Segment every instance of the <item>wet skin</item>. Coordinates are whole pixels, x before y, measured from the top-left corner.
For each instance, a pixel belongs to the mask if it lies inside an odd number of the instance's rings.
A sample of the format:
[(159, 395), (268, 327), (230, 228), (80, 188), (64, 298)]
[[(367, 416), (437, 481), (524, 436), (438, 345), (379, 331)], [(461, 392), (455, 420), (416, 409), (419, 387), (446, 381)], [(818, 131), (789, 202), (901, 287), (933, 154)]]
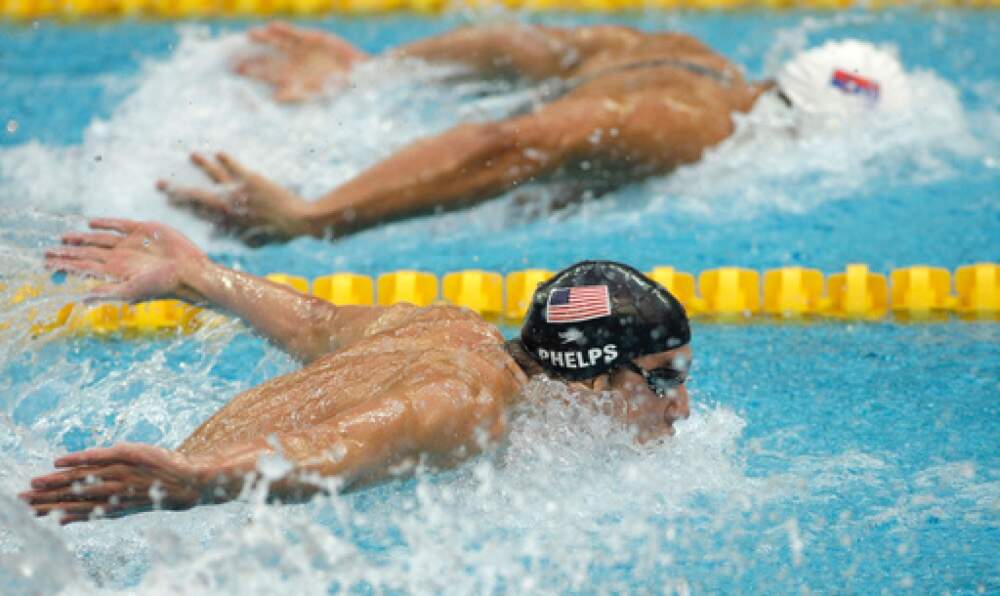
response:
[[(530, 112), (491, 122), (460, 124), (438, 135), (416, 141), (313, 201), (299, 197), (221, 152), (215, 158), (193, 153), (191, 162), (222, 188), (179, 187), (164, 179), (156, 184), (172, 204), (189, 210), (253, 245), (303, 235), (346, 234), (405, 216), (467, 206), (586, 161), (594, 174), (618, 170), (618, 184), (668, 172), (680, 165), (700, 160), (703, 151), (728, 137), (734, 129), (732, 113), (749, 110), (770, 84), (744, 81), (738, 67), (691, 36), (673, 33), (649, 33), (618, 26), (563, 28), (519, 25), (465, 28), (395, 48), (387, 56), (463, 64), (481, 77), (516, 77), (538, 82), (550, 79), (579, 82), (565, 94)], [(324, 77), (341, 77), (368, 56), (334, 35), (274, 24), (250, 33), (253, 41), (268, 45), (273, 52), (241, 62), (236, 71), (274, 86), (278, 98), (297, 101), (319, 92)], [(673, 60), (717, 71), (725, 81), (666, 63)], [(627, 66), (660, 60), (661, 64), (632, 69)]]
[[(291, 470), (272, 481), (267, 492), (272, 499), (299, 500), (322, 490), (358, 485), (410, 470), (417, 460), (441, 467), (452, 465), (503, 438), (508, 408), (515, 402), (528, 378), (505, 349), (505, 340), (496, 328), (468, 310), (447, 306), (339, 307), (272, 282), (216, 265), (183, 236), (165, 225), (121, 220), (96, 220), (90, 223), (95, 232), (66, 234), (63, 246), (45, 253), (48, 267), (104, 278), (91, 298), (138, 300), (167, 297), (214, 305), (240, 316), (263, 335), (305, 362), (303, 368), (237, 395), (174, 450), (140, 444), (123, 444), (71, 454), (55, 460), (56, 472), (32, 479), (31, 489), (20, 496), (40, 515), (62, 510), (64, 523), (90, 519), (94, 513), (123, 514), (158, 507), (180, 509), (237, 498), (261, 457), (279, 454), (291, 464)], [(635, 429), (641, 442), (671, 434), (673, 421), (688, 414), (688, 395), (682, 386), (665, 398), (653, 394), (640, 374), (623, 369), (572, 386), (584, 402), (605, 391), (614, 405), (609, 412)], [(651, 370), (679, 358), (690, 362), (690, 350), (686, 347), (635, 359), (639, 366)], [(335, 480), (333, 487), (315, 478)]]

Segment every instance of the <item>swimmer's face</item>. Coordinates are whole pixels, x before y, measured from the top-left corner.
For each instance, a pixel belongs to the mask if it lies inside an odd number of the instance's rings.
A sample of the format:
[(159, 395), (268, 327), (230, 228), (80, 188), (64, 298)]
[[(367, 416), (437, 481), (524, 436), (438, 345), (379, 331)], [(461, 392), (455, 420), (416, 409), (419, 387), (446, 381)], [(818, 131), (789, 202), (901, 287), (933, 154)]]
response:
[[(689, 417), (689, 396), (684, 383), (669, 389), (662, 396), (656, 393), (641, 373), (623, 367), (593, 380), (592, 388), (599, 391), (608, 391), (619, 399), (615, 414), (635, 430), (639, 443), (674, 434), (674, 421)], [(647, 371), (670, 366), (681, 369), (688, 369), (692, 360), (691, 346), (684, 346), (677, 349), (643, 356), (632, 360), (638, 367)]]

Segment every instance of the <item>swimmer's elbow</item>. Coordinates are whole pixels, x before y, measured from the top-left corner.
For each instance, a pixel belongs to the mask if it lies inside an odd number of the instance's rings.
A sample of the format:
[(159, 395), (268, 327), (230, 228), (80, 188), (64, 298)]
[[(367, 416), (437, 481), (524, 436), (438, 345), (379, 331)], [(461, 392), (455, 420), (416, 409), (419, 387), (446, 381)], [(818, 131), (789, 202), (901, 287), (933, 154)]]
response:
[(343, 318), (344, 314), (341, 309), (326, 301), (318, 298), (312, 298), (308, 304), (304, 319), (306, 324), (294, 330), (293, 334), (294, 338), (288, 349), (306, 363), (342, 348), (344, 331), (347, 325)]

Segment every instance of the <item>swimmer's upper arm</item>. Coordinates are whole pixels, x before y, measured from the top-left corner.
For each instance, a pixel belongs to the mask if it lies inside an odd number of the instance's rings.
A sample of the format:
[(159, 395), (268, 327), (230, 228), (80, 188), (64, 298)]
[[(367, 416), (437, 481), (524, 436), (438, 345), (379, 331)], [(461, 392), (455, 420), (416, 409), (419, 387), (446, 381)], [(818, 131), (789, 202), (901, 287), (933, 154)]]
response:
[(419, 309), (410, 304), (402, 303), (390, 306), (372, 306), (352, 305), (336, 306), (318, 299), (316, 307), (309, 317), (309, 322), (303, 332), (305, 336), (301, 343), (308, 345), (298, 351), (306, 362), (335, 351), (343, 349), (372, 334), (405, 324)]
[[(326, 422), (293, 433), (278, 433), (276, 437), (284, 454), (294, 465), (298, 473), (314, 473), (324, 477), (337, 477), (347, 485), (376, 480), (390, 474), (394, 465), (408, 468), (423, 457), (428, 457), (432, 463), (446, 463), (454, 458), (481, 449), (486, 441), (496, 438), (502, 431), (502, 400), (486, 391), (472, 375), (447, 373), (448, 366), (443, 371), (402, 379), (382, 395), (345, 411)], [(300, 487), (292, 476), (273, 485), (275, 489), (291, 494)]]
[(496, 365), (493, 355), (486, 353), (472, 355), (457, 346), (452, 351), (415, 354), (409, 372), (367, 399), (324, 420), (299, 428), (281, 430), (216, 448), (209, 454), (200, 455), (182, 447), (180, 451), (198, 457), (201, 468), (199, 479), (218, 501), (235, 498), (242, 492), (245, 478), (257, 470), (259, 460), (278, 451), (292, 466), (269, 484), (270, 497), (300, 499), (323, 489), (313, 480), (316, 476), (339, 481), (341, 487), (379, 480), (397, 472), (408, 472), (416, 463), (445, 466), (481, 449), (504, 432), (506, 402), (522, 385), (505, 367)]
[(706, 103), (707, 99), (694, 100), (690, 97), (684, 97), (662, 92), (648, 92), (626, 99), (623, 103), (626, 108), (621, 114), (619, 134), (621, 151), (631, 161), (648, 165), (654, 171), (665, 172), (681, 164), (698, 161), (706, 148), (719, 143), (730, 135), (733, 129), (729, 106)]
[(464, 28), (401, 46), (394, 51), (394, 55), (457, 62), (470, 66), (485, 75), (515, 75), (537, 80), (568, 75), (583, 60), (597, 53), (628, 51), (648, 36), (633, 28), (614, 25), (563, 28), (518, 24), (505, 24)]

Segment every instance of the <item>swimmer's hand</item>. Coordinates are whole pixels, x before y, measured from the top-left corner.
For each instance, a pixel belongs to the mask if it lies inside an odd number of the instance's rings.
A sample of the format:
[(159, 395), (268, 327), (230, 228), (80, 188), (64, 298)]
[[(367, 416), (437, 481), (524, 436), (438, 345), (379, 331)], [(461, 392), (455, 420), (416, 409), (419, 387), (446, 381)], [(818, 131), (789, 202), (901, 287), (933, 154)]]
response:
[(284, 23), (274, 23), (250, 30), (247, 35), (253, 42), (269, 46), (270, 52), (242, 60), (233, 67), (236, 73), (262, 81), (274, 87), (274, 99), (280, 102), (299, 102), (319, 95), (330, 82), (348, 73), (356, 62), (367, 59), (367, 54), (337, 36), (322, 32), (296, 28)]
[(45, 264), (48, 269), (69, 272), (103, 279), (107, 282), (94, 288), (87, 300), (122, 300), (134, 302), (151, 298), (174, 297), (196, 300), (198, 296), (187, 296), (183, 277), (192, 268), (208, 262), (206, 255), (183, 235), (164, 224), (115, 219), (95, 219), (90, 222), (91, 233), (70, 232), (62, 237), (63, 246), (47, 250), (45, 254)]
[(18, 496), (27, 502), (39, 517), (57, 511), (63, 512), (60, 522), (64, 524), (92, 519), (105, 515), (119, 516), (152, 509), (180, 510), (214, 500), (206, 488), (211, 486), (209, 466), (179, 453), (150, 445), (125, 443), (106, 448), (97, 448), (71, 454), (55, 460), (56, 472), (34, 478), (31, 482), (31, 489)]
[(225, 153), (218, 153), (215, 159), (207, 158), (197, 153), (193, 153), (190, 160), (214, 182), (223, 188), (216, 190), (176, 187), (162, 180), (156, 182), (157, 189), (165, 194), (171, 204), (192, 211), (195, 215), (213, 222), (220, 231), (234, 234), (249, 245), (254, 246), (307, 234), (311, 231), (305, 222), (310, 204), (294, 194), (262, 176), (246, 168)]

